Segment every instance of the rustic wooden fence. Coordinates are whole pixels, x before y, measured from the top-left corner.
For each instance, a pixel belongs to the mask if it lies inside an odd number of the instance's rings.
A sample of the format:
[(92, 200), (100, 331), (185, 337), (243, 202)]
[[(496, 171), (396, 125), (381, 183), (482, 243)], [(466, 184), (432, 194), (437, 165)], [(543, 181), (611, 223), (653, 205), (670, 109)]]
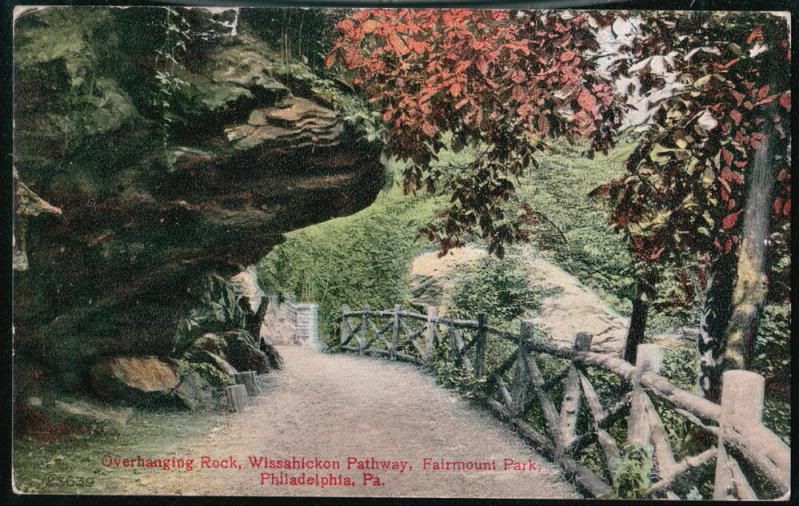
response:
[[(750, 371), (736, 370), (724, 372), (721, 405), (677, 387), (659, 374), (662, 353), (656, 345), (640, 344), (635, 366), (612, 355), (590, 352), (592, 335), (578, 332), (571, 350), (534, 338), (532, 325), (522, 321), (518, 334), (490, 327), (484, 314), (471, 321), (437, 317), (436, 307), (427, 307), (427, 315), (403, 310), (398, 305), (392, 310), (351, 310), (345, 306), (341, 312), (339, 343), (332, 350), (382, 356), (423, 365), (431, 363), (436, 351), (484, 386), (481, 397), (494, 414), (508, 422), (541, 453), (555, 462), (584, 493), (594, 497), (610, 497), (620, 473), (615, 472), (623, 462), (620, 441), (648, 449), (655, 472), (650, 487), (640, 495), (655, 498), (678, 498), (673, 489), (685, 490), (686, 478), (716, 461), (712, 499), (787, 499), (790, 494), (790, 447), (762, 424), (764, 377)], [(707, 449), (677, 460), (660, 416), (666, 408), (697, 428), (710, 443)], [(623, 386), (616, 399), (604, 405), (590, 379), (589, 369), (597, 369), (617, 375)], [(509, 355), (490, 371), (486, 371), (486, 349), (490, 338), (511, 343)], [(578, 462), (580, 452), (596, 442), (603, 453), (605, 477)], [(538, 363), (547, 356), (567, 363), (561, 371), (546, 379)], [(526, 416), (533, 409), (543, 420), (544, 430), (536, 429)]]

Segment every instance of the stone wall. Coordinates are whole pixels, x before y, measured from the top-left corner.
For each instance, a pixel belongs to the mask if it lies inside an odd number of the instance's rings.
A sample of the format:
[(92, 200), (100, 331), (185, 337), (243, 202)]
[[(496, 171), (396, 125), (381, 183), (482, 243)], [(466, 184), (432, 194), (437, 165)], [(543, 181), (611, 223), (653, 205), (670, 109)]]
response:
[(271, 344), (284, 345), (298, 345), (307, 346), (319, 349), (318, 322), (318, 303), (300, 303), (289, 301), (280, 301), (279, 296), (271, 295), (269, 299), (269, 305), (261, 327), (260, 336)]

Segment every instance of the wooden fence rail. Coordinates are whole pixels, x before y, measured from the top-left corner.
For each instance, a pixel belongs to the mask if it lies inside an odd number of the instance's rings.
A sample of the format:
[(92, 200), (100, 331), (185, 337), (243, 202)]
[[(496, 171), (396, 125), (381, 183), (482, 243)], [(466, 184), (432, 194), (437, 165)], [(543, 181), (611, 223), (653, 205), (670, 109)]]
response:
[[(398, 305), (392, 310), (352, 310), (342, 307), (338, 343), (332, 350), (379, 356), (425, 365), (430, 364), (437, 352), (485, 385), (481, 398), (494, 414), (509, 423), (543, 455), (555, 461), (583, 492), (594, 497), (609, 497), (614, 489), (619, 467), (624, 464), (624, 448), (644, 448), (653, 462), (655, 476), (642, 496), (657, 498), (678, 498), (675, 491), (686, 492), (686, 478), (715, 462), (714, 499), (760, 499), (787, 498), (790, 493), (790, 447), (762, 424), (764, 381), (761, 375), (748, 371), (735, 370), (724, 372), (721, 405), (677, 387), (659, 374), (662, 355), (657, 345), (639, 344), (635, 366), (615, 356), (590, 352), (592, 335), (578, 332), (571, 350), (534, 338), (532, 325), (522, 321), (518, 334), (490, 327), (483, 313), (471, 320), (438, 317), (436, 307), (428, 307), (426, 314), (404, 311)], [(654, 399), (683, 418), (715, 443), (700, 453), (677, 459)], [(623, 380), (623, 392), (615, 401), (604, 405), (590, 378), (589, 368), (610, 372)], [(513, 352), (491, 371), (486, 372), (486, 353), (490, 337), (512, 344)], [(578, 462), (581, 452), (594, 443), (601, 450), (605, 472), (601, 475)], [(567, 367), (546, 379), (538, 362), (545, 356), (568, 361)], [(537, 413), (544, 429), (536, 428), (526, 416), (533, 410)], [(759, 476), (755, 487), (745, 474)], [(618, 423), (626, 421), (626, 430)]]

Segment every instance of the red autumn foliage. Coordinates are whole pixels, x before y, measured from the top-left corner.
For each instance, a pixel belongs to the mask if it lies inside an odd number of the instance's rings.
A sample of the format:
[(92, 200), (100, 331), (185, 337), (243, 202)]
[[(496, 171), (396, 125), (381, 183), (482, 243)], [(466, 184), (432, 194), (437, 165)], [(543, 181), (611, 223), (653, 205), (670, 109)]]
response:
[[(523, 222), (531, 218), (525, 211), (516, 218), (507, 219), (500, 204), (513, 196), (514, 187), (511, 178), (533, 164), (532, 153), (546, 146), (546, 138), (557, 136), (571, 140), (591, 138), (590, 155), (596, 150), (606, 152), (620, 120), (620, 111), (614, 101), (611, 85), (596, 74), (593, 61), (586, 56), (599, 48), (593, 31), (600, 25), (596, 14), (570, 14), (538, 11), (522, 12), (497, 10), (363, 9), (338, 24), (339, 36), (327, 61), (331, 65), (338, 61), (381, 112), (386, 125), (385, 144), (389, 154), (412, 162), (404, 174), (405, 190), (426, 189), (434, 192), (441, 184), (451, 185), (453, 200), (441, 223), (426, 230), (430, 238), (438, 241), (444, 251), (460, 242), (461, 234), (478, 227), (493, 251), (502, 254), (502, 244), (525, 238)], [(429, 166), (450, 132), (456, 145), (490, 146), (473, 166), (473, 176), (450, 178)]]

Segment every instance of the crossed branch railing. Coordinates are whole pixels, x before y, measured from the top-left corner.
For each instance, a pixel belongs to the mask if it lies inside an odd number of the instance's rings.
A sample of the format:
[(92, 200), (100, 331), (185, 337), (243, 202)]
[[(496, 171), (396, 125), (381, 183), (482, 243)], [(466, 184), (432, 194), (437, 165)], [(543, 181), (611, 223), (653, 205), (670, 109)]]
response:
[[(332, 350), (379, 356), (426, 365), (431, 363), (437, 352), (483, 385), (481, 398), (495, 415), (508, 422), (541, 453), (558, 464), (566, 475), (585, 493), (594, 497), (610, 497), (622, 457), (617, 440), (620, 430), (610, 428), (626, 420), (625, 442), (649, 448), (656, 476), (642, 496), (658, 498), (679, 498), (673, 490), (691, 474), (716, 461), (713, 499), (787, 499), (790, 493), (790, 447), (762, 424), (765, 378), (753, 372), (741, 370), (726, 371), (723, 376), (721, 405), (676, 386), (658, 374), (662, 357), (660, 347), (650, 344), (639, 345), (635, 366), (612, 355), (590, 352), (592, 335), (579, 332), (570, 350), (533, 337), (533, 327), (523, 321), (517, 334), (489, 326), (484, 314), (471, 321), (438, 317), (436, 307), (427, 307), (427, 314), (403, 311), (398, 304), (393, 310), (371, 310), (368, 306), (358, 311), (342, 307), (338, 343)], [(699, 453), (676, 460), (669, 438), (653, 398), (659, 401), (706, 434), (716, 444)], [(605, 407), (589, 377), (588, 366), (610, 372), (623, 379), (623, 395)], [(512, 352), (490, 372), (486, 372), (486, 352), (489, 336), (512, 344)], [(607, 479), (578, 462), (579, 453), (593, 443), (598, 443), (604, 458)], [(542, 355), (569, 361), (568, 367), (548, 378), (544, 377), (536, 358)], [(543, 419), (544, 431), (535, 428), (525, 417), (536, 406)], [(589, 416), (587, 427), (579, 433), (581, 410)], [(553, 401), (553, 393), (562, 391), (559, 408)], [(752, 485), (746, 475), (758, 475), (757, 486)]]

